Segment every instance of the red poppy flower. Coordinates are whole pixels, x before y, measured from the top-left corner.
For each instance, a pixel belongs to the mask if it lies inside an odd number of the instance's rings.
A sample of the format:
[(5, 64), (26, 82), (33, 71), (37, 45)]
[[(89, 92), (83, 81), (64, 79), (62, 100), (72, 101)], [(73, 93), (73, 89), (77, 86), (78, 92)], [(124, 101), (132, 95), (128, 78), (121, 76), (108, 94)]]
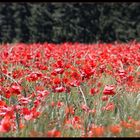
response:
[(64, 71), (64, 69), (62, 68), (56, 68), (54, 71), (58, 74), (62, 74)]
[(61, 137), (61, 132), (55, 129), (48, 131), (47, 134), (48, 137)]
[(102, 110), (110, 111), (112, 111), (116, 108), (115, 107), (114, 103), (111, 103), (107, 104), (104, 108), (103, 106)]
[(102, 101), (107, 101), (109, 99), (107, 95), (103, 95), (105, 96), (102, 96)]
[(10, 116), (6, 115), (2, 120), (0, 126), (0, 132), (1, 132), (5, 133), (10, 131), (11, 129), (11, 127)]
[(121, 133), (122, 128), (118, 125), (112, 125), (114, 126), (110, 126), (110, 130), (113, 134), (117, 134)]
[(106, 85), (103, 91), (103, 94), (108, 95), (114, 95), (115, 93), (114, 89), (115, 89), (114, 85)]
[(98, 91), (98, 89), (96, 88), (91, 88), (90, 90), (90, 94), (93, 95), (95, 95)]
[(85, 112), (89, 112), (90, 110), (90, 109), (87, 105), (83, 104), (81, 107), (83, 111), (84, 110)]
[(103, 126), (96, 126), (91, 128), (91, 132), (92, 136), (94, 136), (99, 137), (104, 135), (105, 130)]
[(12, 85), (11, 88), (11, 92), (15, 94), (20, 94), (21, 92), (21, 86), (17, 85)]
[(65, 90), (65, 88), (61, 86), (60, 87), (56, 87), (55, 90), (55, 92), (64, 92)]

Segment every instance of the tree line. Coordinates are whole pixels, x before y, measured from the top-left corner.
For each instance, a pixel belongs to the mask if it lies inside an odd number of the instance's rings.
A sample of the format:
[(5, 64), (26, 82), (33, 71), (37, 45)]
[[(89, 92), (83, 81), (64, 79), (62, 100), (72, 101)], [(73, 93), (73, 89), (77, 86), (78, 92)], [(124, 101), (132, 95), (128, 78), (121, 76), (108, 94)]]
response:
[(0, 43), (4, 43), (23, 42), (25, 43), (42, 42), (56, 43), (69, 42), (94, 43), (99, 41), (104, 42), (112, 42), (117, 41), (126, 42), (131, 40), (135, 40), (140, 41), (140, 3), (132, 2), (124, 2), (120, 3), (110, 2), (99, 3), (95, 2), (89, 3), (90, 2), (85, 3), (79, 2), (72, 3), (44, 2), (40, 3), (34, 2), (8, 2), (6, 3), (0, 3)]

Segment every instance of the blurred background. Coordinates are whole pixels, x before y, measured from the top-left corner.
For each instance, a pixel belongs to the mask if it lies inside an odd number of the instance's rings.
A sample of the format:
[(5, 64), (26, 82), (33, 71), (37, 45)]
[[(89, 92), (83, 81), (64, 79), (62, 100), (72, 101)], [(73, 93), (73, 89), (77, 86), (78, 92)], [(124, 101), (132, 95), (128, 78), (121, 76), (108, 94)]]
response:
[(115, 2), (104, 2), (96, 3), (98, 2), (86, 3), (79, 2), (73, 3), (48, 2), (37, 3), (39, 2), (16, 2), (18, 3), (10, 2), (0, 3), (0, 43), (11, 43), (18, 42), (31, 43), (35, 42), (38, 43), (47, 42), (52, 43), (75, 42), (85, 43), (106, 42), (112, 42), (116, 41), (121, 42), (127, 42), (133, 40), (140, 41), (140, 3), (132, 2), (123, 2), (119, 3)]

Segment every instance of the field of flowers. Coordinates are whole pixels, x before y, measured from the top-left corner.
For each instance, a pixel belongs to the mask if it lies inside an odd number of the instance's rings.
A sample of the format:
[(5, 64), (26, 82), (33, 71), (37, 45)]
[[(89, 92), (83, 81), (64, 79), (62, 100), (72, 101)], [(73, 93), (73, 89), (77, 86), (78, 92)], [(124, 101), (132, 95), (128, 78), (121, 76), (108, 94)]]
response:
[(41, 44), (25, 44), (21, 43), (13, 44), (6, 44), (0, 45), (0, 137), (139, 137), (140, 135), (140, 44), (136, 42), (129, 42), (131, 43), (97, 44), (85, 44), (75, 43), (51, 44), (47, 43)]

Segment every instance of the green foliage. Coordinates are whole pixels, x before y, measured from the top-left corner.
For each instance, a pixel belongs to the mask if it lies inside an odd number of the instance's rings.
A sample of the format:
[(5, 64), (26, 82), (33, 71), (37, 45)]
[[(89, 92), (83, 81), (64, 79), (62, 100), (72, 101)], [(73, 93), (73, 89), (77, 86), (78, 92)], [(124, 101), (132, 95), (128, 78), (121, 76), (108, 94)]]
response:
[(7, 3), (0, 3), (0, 43), (7, 42), (23, 42), (27, 43), (32, 42), (46, 42), (44, 41), (56, 43), (66, 42), (76, 42), (91, 43), (99, 41), (107, 42), (120, 41), (126, 42), (134, 39), (138, 41), (140, 40), (140, 26), (139, 22), (140, 16), (140, 4), (132, 2), (126, 3), (127, 2), (119, 3), (107, 3), (109, 2), (103, 3), (71, 3), (56, 3), (52, 2), (48, 3), (26, 3), (28, 2), (14, 3), (11, 2)]

